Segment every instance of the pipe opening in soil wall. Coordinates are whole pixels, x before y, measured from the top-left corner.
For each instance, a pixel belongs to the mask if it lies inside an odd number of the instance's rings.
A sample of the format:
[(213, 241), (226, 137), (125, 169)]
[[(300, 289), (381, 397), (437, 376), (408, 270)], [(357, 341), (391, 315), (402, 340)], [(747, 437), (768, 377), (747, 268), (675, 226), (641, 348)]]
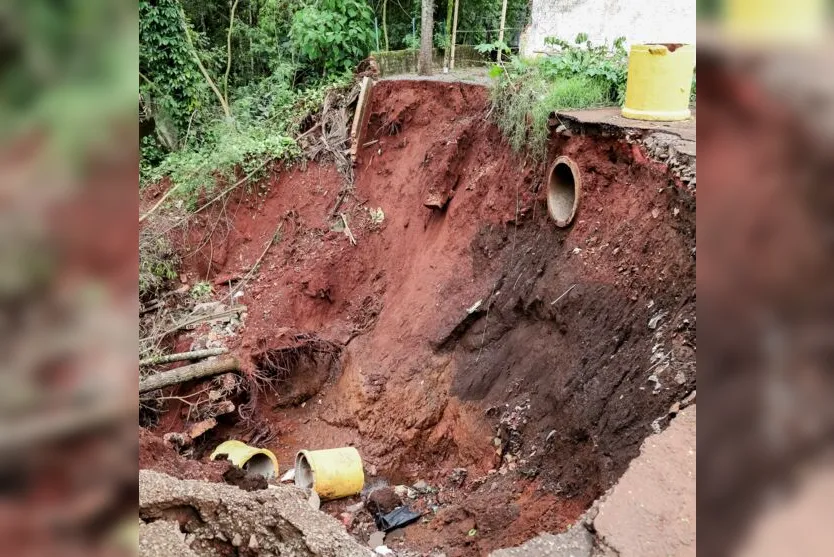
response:
[(558, 227), (566, 227), (572, 222), (579, 203), (581, 192), (581, 177), (578, 166), (573, 160), (565, 156), (560, 156), (555, 160), (548, 173), (548, 185), (547, 200), (548, 212)]

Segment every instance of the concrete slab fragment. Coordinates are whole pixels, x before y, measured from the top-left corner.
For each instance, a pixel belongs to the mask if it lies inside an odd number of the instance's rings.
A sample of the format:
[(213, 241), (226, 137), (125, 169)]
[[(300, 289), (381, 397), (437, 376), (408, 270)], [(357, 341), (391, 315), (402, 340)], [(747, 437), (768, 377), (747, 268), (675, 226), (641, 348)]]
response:
[(662, 433), (647, 438), (642, 447), (640, 456), (633, 460), (626, 472), (608, 496), (600, 505), (599, 513), (594, 521), (598, 536), (622, 557), (687, 557), (696, 555), (696, 411), (694, 405), (682, 411)]

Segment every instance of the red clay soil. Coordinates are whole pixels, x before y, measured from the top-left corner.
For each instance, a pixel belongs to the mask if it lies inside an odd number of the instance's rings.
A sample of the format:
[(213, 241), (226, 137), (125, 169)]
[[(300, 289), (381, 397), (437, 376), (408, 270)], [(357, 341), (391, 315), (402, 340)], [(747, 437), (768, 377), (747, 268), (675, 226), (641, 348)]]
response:
[(152, 469), (182, 479), (194, 479), (218, 482), (223, 482), (222, 474), (228, 467), (228, 463), (222, 462), (202, 462), (188, 459), (180, 455), (161, 438), (144, 428), (139, 429), (139, 469)]
[[(578, 136), (552, 139), (548, 160), (561, 153), (573, 157), (583, 171), (583, 195), (574, 225), (558, 230), (546, 214), (544, 165), (513, 153), (487, 118), (488, 92), (480, 86), (426, 81), (382, 81), (375, 86), (364, 142), (379, 140), (359, 151), (354, 192), (340, 205), (357, 245), (335, 226), (342, 221), (331, 215), (344, 180), (332, 167), (316, 164), (274, 172), (257, 195), (241, 195), (194, 224), (187, 242), (197, 251), (185, 260), (189, 281), (211, 279), (222, 294), (228, 281), (245, 275), (280, 225), (280, 242), (271, 248), (240, 301), (248, 307), (246, 326), (233, 349), (256, 370), (265, 351), (293, 344), (295, 332), (313, 333), (342, 347), (337, 362), (312, 359), (277, 383), (277, 393), (258, 394), (248, 423), (228, 421), (207, 436), (208, 442), (259, 435), (278, 456), (283, 469), (292, 465), (295, 451), (354, 444), (363, 455), (368, 473), (395, 483), (445, 484), (453, 468), (468, 468), (467, 482), (447, 503), (463, 510), (449, 522), (430, 520), (407, 528), (405, 543), (418, 550), (470, 556), (522, 542), (540, 532), (562, 530), (621, 475), (653, 427), (665, 427), (670, 406), (695, 388), (695, 204), (693, 196), (635, 147), (615, 139)], [(181, 414), (175, 404), (162, 418), (156, 433), (184, 430)], [(385, 221), (374, 224), (371, 209), (382, 208)], [(476, 536), (461, 535), (460, 528), (474, 523)], [(305, 385), (287, 397), (294, 382)]]

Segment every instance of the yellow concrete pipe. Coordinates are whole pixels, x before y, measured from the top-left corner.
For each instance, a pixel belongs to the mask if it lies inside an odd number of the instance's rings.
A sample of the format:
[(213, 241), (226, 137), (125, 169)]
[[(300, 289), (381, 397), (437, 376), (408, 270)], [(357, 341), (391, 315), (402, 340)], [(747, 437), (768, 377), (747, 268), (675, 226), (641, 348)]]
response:
[(279, 471), (279, 466), (276, 458), (272, 452), (266, 449), (249, 446), (238, 440), (229, 440), (217, 446), (215, 450), (210, 456), (210, 460), (214, 460), (218, 456), (225, 455), (230, 462), (239, 468), (245, 469), (252, 472), (260, 474), (269, 479), (277, 475)]
[(641, 120), (666, 121), (684, 120), (691, 117), (689, 106), (689, 100), (696, 58), (694, 45), (681, 45), (676, 48), (661, 44), (632, 45), (630, 51), (625, 105), (622, 110), (622, 115), (627, 118)]
[(362, 459), (358, 451), (353, 446), (333, 449), (312, 451), (302, 450), (297, 453), (295, 469), (295, 486), (314, 489), (322, 500), (336, 499), (360, 493), (364, 485), (364, 476)]

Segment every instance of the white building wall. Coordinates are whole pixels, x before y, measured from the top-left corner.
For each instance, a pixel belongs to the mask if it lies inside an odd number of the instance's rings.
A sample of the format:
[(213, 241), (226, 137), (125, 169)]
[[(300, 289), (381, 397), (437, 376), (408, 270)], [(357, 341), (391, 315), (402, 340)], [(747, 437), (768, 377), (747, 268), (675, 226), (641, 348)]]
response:
[(620, 36), (625, 36), (628, 44), (652, 42), (657, 43), (696, 43), (696, 19), (695, 0), (532, 0), (531, 23), (522, 35), (521, 48), (523, 54), (529, 56), (545, 49), (544, 40), (546, 36), (556, 36), (570, 42), (580, 33), (587, 33), (594, 44), (609, 43)]

